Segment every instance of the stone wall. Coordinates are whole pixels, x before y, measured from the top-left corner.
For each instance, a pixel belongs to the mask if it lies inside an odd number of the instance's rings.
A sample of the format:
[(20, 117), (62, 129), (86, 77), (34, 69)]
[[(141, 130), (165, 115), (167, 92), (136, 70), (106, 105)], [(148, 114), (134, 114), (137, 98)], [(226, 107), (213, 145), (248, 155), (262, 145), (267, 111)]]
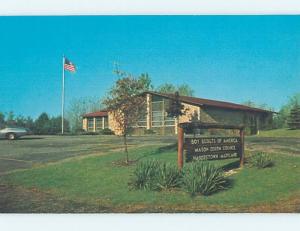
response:
[(201, 122), (216, 123), (235, 125), (244, 125), (246, 128), (246, 133), (249, 134), (255, 134), (259, 131), (260, 127), (258, 127), (264, 125), (262, 124), (257, 121), (261, 121), (262, 114), (253, 112), (240, 111), (230, 110), (219, 108), (201, 108), (200, 114), (201, 116)]
[(82, 123), (82, 129), (85, 131), (87, 131), (87, 118), (83, 118)]
[(118, 125), (117, 124), (114, 118), (114, 116), (112, 112), (108, 112), (108, 120), (109, 130), (110, 128), (113, 132), (114, 130), (115, 135), (122, 135), (122, 131)]
[(201, 108), (200, 115), (201, 113), (201, 121), (203, 122), (214, 123), (229, 124), (236, 125), (240, 125), (245, 123), (244, 119), (245, 115), (245, 112), (239, 111), (233, 111), (224, 109), (208, 108)]
[(185, 111), (185, 114), (179, 117), (179, 123), (188, 122), (192, 120), (193, 116), (195, 116), (195, 114), (197, 118), (194, 118), (199, 120), (200, 116), (199, 114), (200, 108), (199, 106), (189, 105), (191, 104), (182, 103), (184, 107), (183, 111)]

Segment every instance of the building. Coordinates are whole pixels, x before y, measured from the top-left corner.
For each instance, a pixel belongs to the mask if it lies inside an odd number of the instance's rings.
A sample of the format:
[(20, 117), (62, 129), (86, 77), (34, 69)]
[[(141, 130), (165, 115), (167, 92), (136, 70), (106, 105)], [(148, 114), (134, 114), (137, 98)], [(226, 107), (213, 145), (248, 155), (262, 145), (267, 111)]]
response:
[[(143, 135), (150, 131), (159, 134), (177, 134), (177, 124), (179, 123), (191, 121), (197, 121), (211, 123), (217, 123), (235, 125), (244, 125), (248, 134), (257, 134), (260, 130), (265, 129), (272, 120), (273, 112), (257, 108), (250, 107), (243, 105), (227, 102), (206, 99), (186, 96), (180, 96), (180, 101), (184, 106), (185, 114), (179, 117), (179, 122), (176, 118), (168, 117), (166, 111), (171, 100), (174, 99), (174, 94), (168, 94), (153, 92), (144, 92), (146, 99), (146, 113), (133, 128), (133, 132), (136, 134)], [(100, 111), (83, 115), (83, 129), (86, 131), (90, 131), (95, 132), (105, 128), (109, 128), (114, 131), (118, 136), (119, 132), (115, 122), (114, 121), (112, 114), (107, 111)]]
[(108, 112), (104, 110), (102, 111), (94, 112), (83, 115), (83, 130), (90, 132), (99, 132), (99, 131), (109, 127), (108, 120)]

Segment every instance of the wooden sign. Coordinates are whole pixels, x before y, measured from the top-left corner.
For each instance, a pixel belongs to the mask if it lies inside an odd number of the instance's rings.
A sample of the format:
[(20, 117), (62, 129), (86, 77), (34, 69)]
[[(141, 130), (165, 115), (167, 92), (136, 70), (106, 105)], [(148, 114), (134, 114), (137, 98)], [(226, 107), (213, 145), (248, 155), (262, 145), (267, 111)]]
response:
[[(239, 157), (240, 159), (240, 167), (242, 167), (244, 163), (244, 125), (228, 125), (213, 123), (203, 123), (199, 121), (197, 122), (190, 122), (180, 123), (177, 129), (178, 131), (178, 150), (177, 154), (178, 158), (177, 160), (179, 169), (183, 169), (184, 160), (183, 156), (184, 148), (186, 151), (186, 161), (190, 161), (194, 159), (212, 160), (217, 159), (223, 159)], [(192, 128), (207, 129), (211, 128), (216, 129), (230, 129), (239, 130), (239, 137), (218, 137), (188, 138), (184, 139), (184, 129), (190, 130)]]
[(240, 137), (204, 137), (200, 138), (185, 138), (184, 147), (186, 151), (186, 162), (194, 160), (214, 160), (234, 158), (240, 158), (242, 150), (242, 146)]

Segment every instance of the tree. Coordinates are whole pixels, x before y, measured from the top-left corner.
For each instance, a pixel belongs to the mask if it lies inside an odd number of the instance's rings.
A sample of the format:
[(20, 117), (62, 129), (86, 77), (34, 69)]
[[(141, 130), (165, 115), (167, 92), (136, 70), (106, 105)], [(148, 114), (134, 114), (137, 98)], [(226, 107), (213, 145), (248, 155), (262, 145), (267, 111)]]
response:
[(274, 121), (274, 127), (277, 128), (281, 128), (288, 127), (288, 120), (290, 113), (291, 109), (297, 104), (300, 105), (300, 93), (298, 93), (289, 98), (288, 102), (284, 105), (281, 108), (278, 114), (275, 116)]
[(16, 123), (14, 119), (15, 119), (15, 115), (14, 115), (13, 111), (11, 111), (7, 114), (6, 125), (9, 127), (15, 127), (16, 125)]
[(146, 89), (147, 85), (142, 83), (144, 82), (131, 76), (131, 74), (124, 72), (119, 71), (115, 73), (121, 78), (117, 80), (115, 84), (109, 92), (107, 97), (103, 101), (103, 103), (112, 114), (113, 117), (121, 135), (123, 136), (124, 150), (126, 157), (125, 163), (128, 164), (129, 160), (127, 144), (127, 135), (129, 134), (131, 126), (137, 123), (138, 120), (145, 111), (144, 109), (145, 103), (145, 98), (142, 94)]
[(174, 87), (174, 85), (169, 83), (164, 83), (166, 84), (163, 84), (157, 87), (156, 91), (160, 92), (161, 93), (166, 93), (173, 94), (175, 93), (177, 89), (175, 85)]
[(152, 86), (152, 81), (148, 74), (149, 73), (142, 73), (138, 79), (139, 82), (140, 80), (140, 83), (144, 86), (145, 90), (153, 90), (154, 88), (153, 84)]
[(25, 122), (24, 127), (29, 129), (30, 131), (34, 131), (35, 130), (35, 126), (34, 122), (32, 118), (28, 116), (25, 120), (24, 122), (24, 124)]
[[(61, 132), (61, 118), (62, 120), (61, 116), (57, 116), (59, 117), (52, 117), (48, 122), (46, 125), (46, 126), (48, 129), (47, 134), (57, 134)], [(69, 131), (69, 121), (64, 118), (64, 131), (67, 132)]]
[(288, 125), (290, 129), (300, 129), (300, 105), (298, 105), (297, 102), (291, 110), (290, 113), (288, 120)]
[(169, 83), (165, 83), (157, 87), (156, 90), (157, 91), (161, 93), (173, 94), (177, 91), (178, 91), (180, 95), (187, 96), (192, 96), (194, 95), (194, 91), (189, 85), (185, 84), (184, 84), (177, 86), (174, 85)]
[(5, 127), (5, 116), (1, 111), (0, 114), (0, 129)]
[(82, 115), (87, 113), (90, 112), (101, 110), (102, 104), (101, 106), (100, 99), (96, 98), (87, 97), (83, 98), (73, 99), (70, 103), (67, 110), (66, 117), (70, 123), (70, 128), (74, 133), (82, 128)]
[(48, 115), (45, 112), (41, 114), (35, 122), (35, 128), (34, 133), (37, 134), (48, 134), (48, 132), (50, 128), (49, 120), (50, 120)]
[(186, 84), (181, 84), (183, 85), (179, 85), (178, 88), (177, 86), (179, 94), (185, 96), (194, 96), (194, 91), (190, 86)]
[(177, 118), (185, 113), (182, 111), (184, 110), (184, 106), (181, 104), (180, 99), (179, 92), (176, 91), (174, 97), (174, 99), (170, 100), (170, 102), (169, 106), (166, 111), (168, 115), (168, 116)]
[(179, 93), (177, 92), (175, 92), (174, 99), (171, 99), (169, 105), (169, 106), (166, 110), (168, 116), (173, 117), (177, 119), (177, 123), (176, 126), (178, 126), (179, 120), (179, 116), (183, 115), (187, 112), (184, 109), (184, 105), (181, 103)]

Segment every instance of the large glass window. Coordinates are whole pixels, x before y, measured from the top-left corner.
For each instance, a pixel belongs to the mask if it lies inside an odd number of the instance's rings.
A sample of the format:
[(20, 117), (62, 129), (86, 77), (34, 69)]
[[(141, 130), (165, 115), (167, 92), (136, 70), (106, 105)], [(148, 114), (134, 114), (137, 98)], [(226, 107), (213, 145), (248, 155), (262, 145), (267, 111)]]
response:
[(172, 117), (168, 117), (166, 112), (169, 104), (169, 100), (162, 98), (154, 98), (155, 101), (152, 102), (152, 127), (172, 126), (175, 126), (175, 119)]
[(88, 118), (88, 130), (93, 130), (94, 128), (94, 118)]
[(104, 128), (108, 128), (109, 127), (108, 124), (108, 117), (104, 117)]
[(102, 129), (102, 117), (97, 117), (96, 120), (96, 130), (98, 130)]
[(141, 114), (136, 126), (139, 127), (147, 127), (147, 116), (146, 109), (146, 105), (144, 105), (144, 108), (142, 113)]

